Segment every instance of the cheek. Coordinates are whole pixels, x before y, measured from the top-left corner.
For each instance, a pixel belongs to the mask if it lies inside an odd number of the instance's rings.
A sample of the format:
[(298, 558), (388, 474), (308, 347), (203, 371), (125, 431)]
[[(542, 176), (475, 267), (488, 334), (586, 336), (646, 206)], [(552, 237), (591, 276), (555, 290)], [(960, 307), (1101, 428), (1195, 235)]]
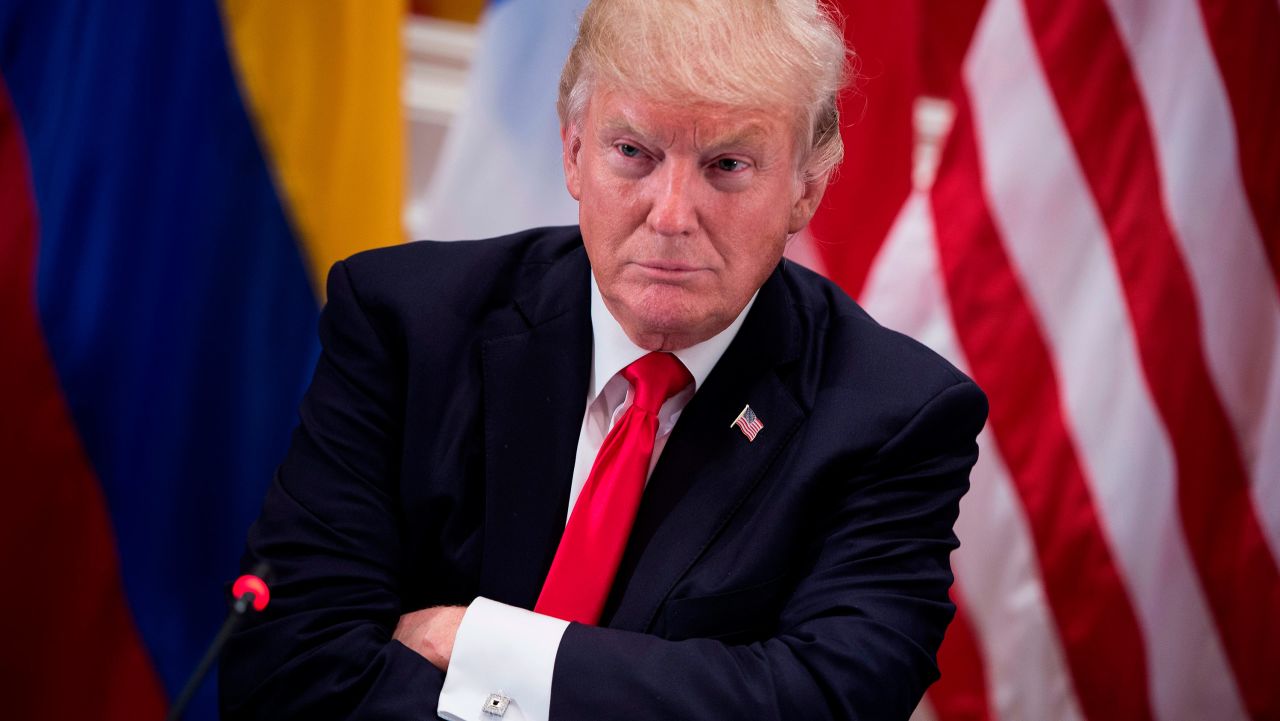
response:
[(772, 271), (784, 254), (787, 236), (785, 223), (778, 222), (776, 218), (760, 218), (758, 224), (744, 226), (720, 251), (725, 263), (726, 274), (725, 282), (736, 289), (749, 288), (753, 292)]
[(596, 161), (586, 171), (582, 186), (582, 202), (595, 214), (597, 222), (609, 222), (605, 219), (622, 214), (629, 205), (633, 205), (637, 196), (634, 181), (630, 181), (611, 171), (606, 164)]
[(754, 228), (756, 232), (761, 233), (787, 227), (794, 202), (793, 189), (789, 183), (784, 183), (772, 174), (767, 177), (760, 177), (746, 189), (740, 192), (725, 192), (716, 194), (718, 209), (728, 217), (735, 220), (744, 227)]
[(756, 258), (767, 263), (769, 258), (781, 256), (789, 231), (790, 211), (775, 200), (768, 198), (729, 197), (727, 202), (716, 210), (724, 236), (727, 240), (724, 251), (733, 261), (750, 263)]
[(632, 183), (624, 183), (612, 178), (608, 181), (592, 183), (589, 187), (584, 187), (584, 193), (579, 206), (579, 222), (584, 228), (589, 228), (600, 241), (600, 249), (615, 254), (619, 252), (618, 247), (642, 225), (646, 222), (647, 214), (639, 189)]
[(593, 204), (583, 203), (580, 215), (580, 223), (589, 259), (597, 274), (598, 278), (603, 280), (615, 278), (621, 271), (627, 255), (627, 248), (633, 229), (624, 219), (624, 215), (617, 206), (611, 203), (597, 202)]
[(752, 243), (745, 243), (735, 249), (736, 255), (732, 260), (730, 266), (735, 284), (749, 285), (762, 281), (772, 270), (781, 258), (785, 247), (785, 243), (766, 243), (757, 238)]

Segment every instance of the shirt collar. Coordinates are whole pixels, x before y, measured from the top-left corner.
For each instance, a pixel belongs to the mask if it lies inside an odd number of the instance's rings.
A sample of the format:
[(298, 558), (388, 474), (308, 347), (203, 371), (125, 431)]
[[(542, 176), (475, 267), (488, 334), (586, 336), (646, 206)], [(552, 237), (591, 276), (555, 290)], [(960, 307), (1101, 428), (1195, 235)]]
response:
[[(606, 383), (626, 366), (649, 352), (633, 343), (607, 308), (600, 293), (595, 277), (590, 274), (591, 316), (593, 332), (592, 374), (588, 391), (587, 405), (593, 403)], [(674, 351), (674, 355), (685, 365), (694, 380), (694, 389), (700, 388), (707, 377), (736, 335), (758, 295), (757, 291), (732, 323), (715, 336), (685, 349)]]

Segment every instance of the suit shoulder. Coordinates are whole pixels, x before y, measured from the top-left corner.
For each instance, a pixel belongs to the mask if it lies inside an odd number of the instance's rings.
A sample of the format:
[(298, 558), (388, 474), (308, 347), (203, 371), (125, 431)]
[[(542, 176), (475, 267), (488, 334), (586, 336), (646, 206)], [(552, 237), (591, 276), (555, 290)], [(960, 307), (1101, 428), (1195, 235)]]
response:
[(785, 275), (801, 324), (801, 336), (806, 352), (819, 359), (820, 371), (818, 385), (824, 391), (848, 390), (856, 393), (862, 400), (885, 406), (919, 407), (952, 386), (960, 385), (971, 386), (971, 395), (981, 400), (982, 394), (973, 381), (938, 353), (912, 338), (881, 325), (835, 283), (800, 265), (788, 261)]
[(395, 306), (449, 308), (460, 312), (476, 303), (484, 305), (502, 298), (507, 300), (518, 279), (531, 268), (548, 266), (582, 245), (577, 226), (532, 229), (490, 239), (455, 241), (417, 241), (360, 252), (341, 262), (349, 277), (353, 290), (367, 306)]

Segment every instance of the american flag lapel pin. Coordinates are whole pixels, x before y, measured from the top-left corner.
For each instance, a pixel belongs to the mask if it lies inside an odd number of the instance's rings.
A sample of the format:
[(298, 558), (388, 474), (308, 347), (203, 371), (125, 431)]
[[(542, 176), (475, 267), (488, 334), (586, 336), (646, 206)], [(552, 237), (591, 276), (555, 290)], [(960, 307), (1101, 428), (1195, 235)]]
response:
[(749, 441), (754, 441), (764, 426), (762, 421), (748, 405), (746, 405), (730, 425), (731, 428), (736, 426)]

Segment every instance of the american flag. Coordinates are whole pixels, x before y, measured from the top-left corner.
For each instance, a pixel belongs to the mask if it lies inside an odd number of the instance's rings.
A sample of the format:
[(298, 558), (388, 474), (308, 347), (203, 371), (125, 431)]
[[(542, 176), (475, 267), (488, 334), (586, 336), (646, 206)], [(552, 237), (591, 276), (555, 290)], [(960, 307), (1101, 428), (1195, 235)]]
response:
[[(896, 219), (860, 265), (841, 226), (877, 198), (846, 198), (837, 184), (813, 226), (815, 261), (853, 293), (878, 321), (922, 340), (975, 378), (990, 396), (992, 411), (957, 527), (963, 546), (953, 555), (958, 613), (939, 657), (943, 675), (917, 713), (921, 719), (1280, 719), (1280, 139), (1280, 4), (1271, 0), (989, 0), (976, 3), (962, 42), (923, 38), (915, 50), (924, 55), (959, 46), (942, 121), (932, 120), (941, 161), (911, 182), (903, 175)], [(892, 72), (892, 56), (873, 57), (875, 16), (875, 1), (843, 2), (867, 75)], [(851, 154), (838, 184), (852, 187), (895, 163), (857, 156), (864, 128), (849, 129)], [(924, 27), (942, 2), (903, 3)], [(870, 82), (866, 123), (877, 128), (874, 81)]]
[[(881, 322), (928, 343), (974, 377), (989, 394), (993, 410), (956, 528), (963, 544), (953, 557), (959, 612), (941, 648), (942, 675), (916, 714), (923, 720), (1280, 719), (1280, 283), (1280, 4), (1275, 0), (836, 0), (865, 79), (844, 106), (846, 160), (811, 226), (813, 242), (803, 258), (840, 283)], [(465, 116), (457, 125), (481, 130), (448, 136), (457, 171), (437, 173), (434, 187), (463, 194), (441, 203), (469, 238), (577, 217), (571, 205), (546, 218), (547, 203), (491, 202), (563, 186), (553, 112), (555, 81), (583, 0), (510, 0), (489, 5), (473, 97), (489, 114)], [(540, 163), (509, 164), (510, 147), (546, 150)], [(506, 92), (513, 82), (528, 89), (536, 81), (544, 94)], [(542, 135), (529, 140), (530, 118), (544, 118)], [(447, 228), (430, 226), (417, 234), (439, 238)], [(495, 138), (493, 128), (510, 128), (507, 144)], [(502, 167), (502, 180), (476, 173)]]
[(740, 413), (731, 425), (739, 428), (749, 441), (753, 441), (759, 433), (764, 427), (763, 423), (752, 410), (748, 404)]

